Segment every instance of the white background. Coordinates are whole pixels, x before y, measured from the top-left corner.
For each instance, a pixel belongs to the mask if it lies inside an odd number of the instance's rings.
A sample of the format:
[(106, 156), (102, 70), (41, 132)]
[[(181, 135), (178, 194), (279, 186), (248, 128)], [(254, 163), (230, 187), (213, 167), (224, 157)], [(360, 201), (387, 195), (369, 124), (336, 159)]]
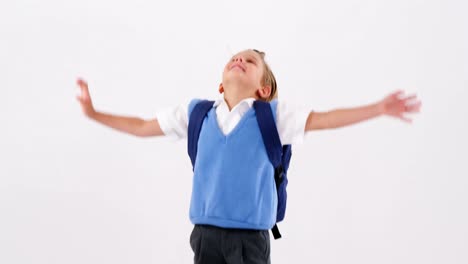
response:
[(216, 98), (223, 67), (232, 54), (247, 48), (263, 49), (278, 81), (281, 99), (319, 111), (375, 102), (396, 89), (418, 94), (423, 103), (422, 111), (411, 125), (386, 117), (342, 129), (309, 133), (304, 143), (295, 146), (291, 168), (287, 218), (280, 226), (284, 239), (272, 242), (272, 263), (400, 263), (468, 263), (467, 101), (468, 95), (468, 5), (466, 1), (296, 1), (142, 1), (116, 1), (0, 0), (0, 263), (68, 264), (89, 263), (192, 263), (192, 255), (188, 240), (192, 227), (188, 218), (192, 174), (185, 142), (159, 138), (141, 139), (114, 131), (84, 118), (75, 96), (78, 91), (74, 81), (80, 76), (87, 79), (97, 110), (152, 119), (158, 110), (177, 105), (193, 98)]

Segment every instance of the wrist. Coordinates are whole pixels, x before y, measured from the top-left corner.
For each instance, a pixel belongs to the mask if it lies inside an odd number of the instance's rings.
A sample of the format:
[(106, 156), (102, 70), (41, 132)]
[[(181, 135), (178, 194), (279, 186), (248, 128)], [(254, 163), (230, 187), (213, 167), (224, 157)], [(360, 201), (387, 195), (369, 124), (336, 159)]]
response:
[(374, 108), (377, 116), (380, 116), (385, 114), (385, 108), (383, 103), (381, 102), (377, 102), (379, 103), (374, 104)]
[(88, 118), (95, 120), (97, 115), (97, 112), (93, 109), (91, 109), (87, 111), (86, 114)]

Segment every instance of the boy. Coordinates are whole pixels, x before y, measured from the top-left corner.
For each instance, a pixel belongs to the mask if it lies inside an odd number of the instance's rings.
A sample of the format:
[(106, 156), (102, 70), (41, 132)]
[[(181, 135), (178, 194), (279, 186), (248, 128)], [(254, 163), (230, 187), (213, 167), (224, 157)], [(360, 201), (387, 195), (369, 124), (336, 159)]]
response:
[[(302, 140), (305, 133), (311, 130), (337, 128), (353, 124), (383, 115), (393, 116), (407, 122), (412, 121), (403, 114), (418, 112), (421, 105), (415, 95), (404, 97), (401, 91), (393, 93), (376, 103), (356, 108), (340, 109), (322, 113), (293, 109), (282, 102), (274, 100), (277, 96), (276, 80), (264, 58), (265, 54), (257, 50), (245, 50), (235, 55), (225, 66), (219, 90), (223, 97), (215, 102), (205, 119), (198, 143), (198, 154), (194, 169), (193, 186), (190, 210), (190, 219), (195, 226), (190, 237), (190, 243), (195, 255), (194, 263), (270, 263), (269, 230), (274, 223), (277, 205), (275, 183), (272, 176), (273, 166), (269, 163), (252, 107), (254, 100), (271, 101), (271, 107), (275, 115), (276, 124), (280, 140), (283, 145), (296, 143)], [(77, 97), (86, 116), (109, 127), (140, 137), (167, 135), (178, 138), (186, 138), (190, 114), (198, 101), (194, 100), (188, 105), (183, 105), (165, 112), (158, 113), (156, 118), (151, 120), (129, 117), (117, 116), (96, 111), (93, 107), (86, 82), (78, 79), (78, 84), (81, 89), (81, 95)]]

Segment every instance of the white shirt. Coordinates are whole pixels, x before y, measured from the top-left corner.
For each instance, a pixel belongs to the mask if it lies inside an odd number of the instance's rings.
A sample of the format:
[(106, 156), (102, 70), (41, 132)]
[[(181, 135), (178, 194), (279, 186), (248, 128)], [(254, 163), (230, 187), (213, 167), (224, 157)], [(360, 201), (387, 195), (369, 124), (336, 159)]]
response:
[[(295, 107), (282, 101), (278, 101), (276, 117), (276, 123), (280, 139), (282, 144), (293, 144), (302, 142), (305, 134), (305, 127), (310, 111), (303, 108)], [(160, 126), (165, 135), (175, 139), (186, 139), (188, 127), (188, 104), (183, 104), (176, 107), (166, 109), (157, 113), (156, 116)], [(216, 114), (219, 127), (223, 132), (226, 135), (235, 128), (245, 113), (253, 106), (254, 98), (248, 98), (241, 101), (230, 111), (227, 104), (223, 98), (219, 98), (215, 102), (213, 106), (216, 110)]]

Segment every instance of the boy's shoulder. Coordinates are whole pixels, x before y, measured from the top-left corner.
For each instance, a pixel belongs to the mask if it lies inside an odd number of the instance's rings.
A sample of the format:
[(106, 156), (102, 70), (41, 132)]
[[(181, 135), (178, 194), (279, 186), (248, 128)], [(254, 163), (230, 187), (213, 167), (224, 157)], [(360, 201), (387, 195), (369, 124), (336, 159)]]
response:
[(216, 100), (212, 100), (197, 98), (195, 98), (191, 100), (190, 101), (188, 105), (188, 112), (189, 114), (192, 113), (193, 110), (197, 104), (203, 101), (213, 101), (213, 102)]

